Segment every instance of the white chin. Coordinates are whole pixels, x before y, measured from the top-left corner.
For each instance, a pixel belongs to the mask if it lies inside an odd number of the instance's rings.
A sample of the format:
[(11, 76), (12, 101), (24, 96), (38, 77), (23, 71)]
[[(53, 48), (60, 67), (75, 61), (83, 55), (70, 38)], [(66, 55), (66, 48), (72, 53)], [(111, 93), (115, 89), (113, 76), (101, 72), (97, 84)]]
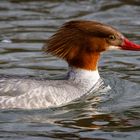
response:
[(121, 47), (117, 46), (110, 46), (109, 45), (108, 50), (121, 50)]

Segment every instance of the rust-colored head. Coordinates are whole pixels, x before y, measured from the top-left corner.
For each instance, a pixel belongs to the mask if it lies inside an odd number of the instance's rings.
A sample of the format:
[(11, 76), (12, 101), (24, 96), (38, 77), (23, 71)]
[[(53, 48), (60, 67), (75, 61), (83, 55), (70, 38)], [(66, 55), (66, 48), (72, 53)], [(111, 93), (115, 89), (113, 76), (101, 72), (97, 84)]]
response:
[[(85, 21), (79, 20), (77, 21), (71, 21), (64, 24), (57, 32), (57, 33), (52, 36), (46, 43), (43, 48), (44, 51), (52, 54), (61, 58), (65, 60), (69, 63), (70, 66), (73, 66), (79, 68), (90, 70), (96, 70), (97, 66), (97, 63), (101, 52), (108, 50), (115, 46), (115, 49), (119, 47), (126, 50), (128, 45), (130, 50), (133, 43), (132, 44), (126, 39), (124, 37), (120, 32), (108, 25), (93, 21)], [(138, 47), (139, 51), (140, 50), (140, 46), (136, 46), (134, 47)]]

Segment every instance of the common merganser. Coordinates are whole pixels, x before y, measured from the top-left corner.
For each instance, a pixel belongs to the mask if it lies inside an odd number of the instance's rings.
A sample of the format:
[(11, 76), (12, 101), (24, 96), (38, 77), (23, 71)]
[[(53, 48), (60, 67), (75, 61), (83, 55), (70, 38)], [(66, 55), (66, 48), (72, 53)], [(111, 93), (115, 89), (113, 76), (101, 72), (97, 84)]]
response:
[(108, 25), (99, 22), (93, 21), (85, 21), (80, 20), (76, 21), (71, 21), (66, 23), (51, 37), (48, 40), (42, 49), (46, 52), (63, 59), (69, 64), (69, 70), (67, 76), (65, 80), (41, 80), (18, 78), (6, 77), (0, 78), (0, 108), (3, 109), (15, 108), (32, 109), (38, 109), (43, 108), (54, 107), (65, 104), (81, 97), (91, 90), (99, 80), (100, 78), (98, 71), (98, 67), (97, 67), (100, 55), (103, 52), (112, 49), (116, 49), (129, 50), (140, 51), (140, 45), (134, 44), (136, 43), (131, 42), (126, 38), (116, 29)]

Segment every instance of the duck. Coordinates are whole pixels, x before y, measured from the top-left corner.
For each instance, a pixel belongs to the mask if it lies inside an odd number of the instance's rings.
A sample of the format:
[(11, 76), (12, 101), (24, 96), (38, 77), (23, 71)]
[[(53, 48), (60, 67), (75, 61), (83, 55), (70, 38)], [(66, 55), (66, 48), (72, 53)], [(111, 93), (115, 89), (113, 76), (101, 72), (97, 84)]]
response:
[(45, 53), (50, 54), (64, 60), (68, 63), (69, 68), (68, 69), (67, 75), (64, 79), (60, 80), (49, 80), (45, 79), (41, 80), (27, 78), (9, 77), (0, 77), (0, 109), (40, 109), (44, 108), (55, 107), (67, 104), (75, 100), (80, 100), (81, 97), (85, 95), (95, 87), (101, 78), (98, 71), (98, 64), (101, 54), (106, 51), (111, 50), (119, 50), (140, 51), (140, 45), (136, 44), (137, 43), (132, 42), (128, 39), (120, 32), (115, 28), (111, 26), (97, 21), (83, 20), (73, 20), (65, 23), (58, 29), (54, 35), (53, 35), (44, 43), (43, 50)]

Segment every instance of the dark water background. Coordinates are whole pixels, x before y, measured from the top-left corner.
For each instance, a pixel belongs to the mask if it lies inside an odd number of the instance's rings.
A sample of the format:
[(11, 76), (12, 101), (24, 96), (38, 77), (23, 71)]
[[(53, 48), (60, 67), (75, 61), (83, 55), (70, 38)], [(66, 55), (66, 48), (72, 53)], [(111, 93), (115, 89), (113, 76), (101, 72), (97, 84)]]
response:
[[(0, 139), (5, 140), (51, 140), (55, 139), (60, 140), (60, 139), (71, 140), (140, 140), (140, 52), (120, 51), (111, 51), (103, 54), (99, 65), (100, 74), (109, 82), (112, 87), (112, 99), (106, 100), (105, 102), (97, 104), (85, 101), (53, 109), (37, 110), (0, 110)], [(111, 25), (117, 28), (130, 39), (140, 44), (140, 0), (0, 0), (0, 74), (27, 76), (36, 77), (61, 77), (61, 75), (66, 73), (67, 69), (67, 64), (63, 61), (49, 55), (46, 56), (41, 50), (41, 48), (46, 39), (56, 31), (60, 25), (69, 20), (76, 19), (80, 19), (97, 20)]]

